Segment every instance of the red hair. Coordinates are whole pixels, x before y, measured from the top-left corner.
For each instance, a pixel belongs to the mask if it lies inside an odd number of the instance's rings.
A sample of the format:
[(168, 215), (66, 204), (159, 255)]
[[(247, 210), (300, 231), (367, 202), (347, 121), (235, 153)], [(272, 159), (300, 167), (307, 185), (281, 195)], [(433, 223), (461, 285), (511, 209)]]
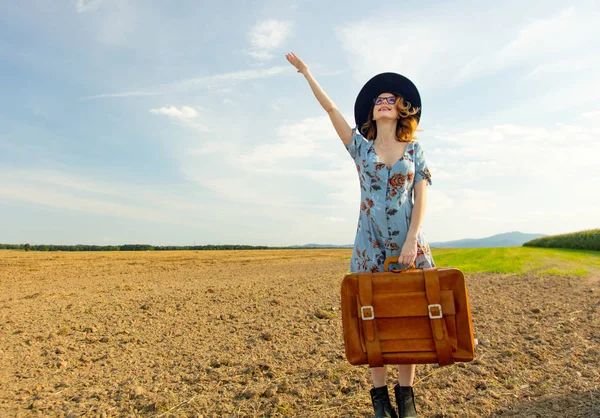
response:
[[(395, 107), (398, 112), (399, 117), (396, 128), (396, 139), (401, 142), (411, 142), (416, 138), (415, 134), (418, 124), (418, 120), (415, 115), (419, 112), (419, 108), (412, 107), (411, 103), (405, 100), (401, 95), (394, 93), (396, 98)], [(359, 129), (363, 134), (370, 141), (375, 139), (377, 135), (377, 127), (376, 122), (373, 118), (374, 105), (369, 112), (367, 122)]]

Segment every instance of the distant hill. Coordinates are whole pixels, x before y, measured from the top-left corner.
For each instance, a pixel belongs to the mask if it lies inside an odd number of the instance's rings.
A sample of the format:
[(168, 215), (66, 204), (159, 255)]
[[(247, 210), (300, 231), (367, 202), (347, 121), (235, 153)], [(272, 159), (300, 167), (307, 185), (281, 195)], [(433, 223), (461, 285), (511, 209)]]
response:
[(502, 233), (485, 238), (475, 239), (463, 239), (454, 241), (442, 242), (434, 242), (430, 243), (430, 247), (435, 248), (479, 248), (502, 247), (522, 246), (525, 242), (546, 236), (545, 234), (528, 234), (514, 231), (516, 232)]

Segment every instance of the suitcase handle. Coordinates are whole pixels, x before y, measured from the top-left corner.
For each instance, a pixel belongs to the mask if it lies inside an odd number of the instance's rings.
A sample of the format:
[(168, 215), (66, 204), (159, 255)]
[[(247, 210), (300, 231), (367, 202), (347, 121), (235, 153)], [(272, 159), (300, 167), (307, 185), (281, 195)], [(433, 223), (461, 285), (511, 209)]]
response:
[(400, 256), (392, 256), (387, 258), (386, 257), (384, 264), (384, 271), (388, 271), (396, 273), (400, 273), (413, 269), (415, 269), (415, 263), (413, 262), (412, 264), (405, 268), (399, 269), (395, 269), (389, 270), (389, 264), (392, 263), (398, 263), (399, 257)]

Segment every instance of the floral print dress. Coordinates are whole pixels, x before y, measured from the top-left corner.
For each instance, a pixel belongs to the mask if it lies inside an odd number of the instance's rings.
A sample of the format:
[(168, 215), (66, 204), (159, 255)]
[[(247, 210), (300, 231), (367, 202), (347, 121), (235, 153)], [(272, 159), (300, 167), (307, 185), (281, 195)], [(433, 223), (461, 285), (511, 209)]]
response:
[[(378, 157), (374, 149), (374, 141), (369, 141), (354, 127), (352, 141), (345, 147), (355, 162), (358, 173), (361, 191), (360, 211), (350, 268), (350, 272), (382, 272), (386, 257), (396, 256), (400, 254), (408, 233), (413, 207), (413, 189), (415, 184), (424, 179), (431, 185), (431, 176), (425, 160), (422, 145), (417, 142), (408, 143), (404, 155), (389, 169)], [(415, 262), (416, 268), (435, 267), (431, 252), (423, 231), (419, 229), (417, 237), (417, 254)], [(389, 269), (404, 267), (397, 264), (391, 264)]]

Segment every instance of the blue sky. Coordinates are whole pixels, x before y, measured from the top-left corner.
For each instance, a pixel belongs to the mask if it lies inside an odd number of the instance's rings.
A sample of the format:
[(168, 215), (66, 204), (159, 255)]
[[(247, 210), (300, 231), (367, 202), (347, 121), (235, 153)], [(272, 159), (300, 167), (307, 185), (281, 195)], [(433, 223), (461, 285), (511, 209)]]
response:
[(360, 192), (354, 164), (302, 76), (284, 60), (287, 51), (297, 52), (352, 125), (354, 100), (362, 85), (375, 74), (391, 70), (409, 76), (419, 88), (424, 103), (419, 136), (433, 176), (423, 228), (430, 241), (483, 237), (509, 231), (552, 234), (599, 227), (600, 129), (600, 3), (596, 1), (428, 1), (414, 2), (382, 1), (368, 4), (362, 1), (133, 1), (115, 0), (23, 1), (0, 4), (0, 243), (108, 244), (147, 243), (158, 245), (220, 244), (285, 245), (312, 243), (352, 244), (358, 219)]

